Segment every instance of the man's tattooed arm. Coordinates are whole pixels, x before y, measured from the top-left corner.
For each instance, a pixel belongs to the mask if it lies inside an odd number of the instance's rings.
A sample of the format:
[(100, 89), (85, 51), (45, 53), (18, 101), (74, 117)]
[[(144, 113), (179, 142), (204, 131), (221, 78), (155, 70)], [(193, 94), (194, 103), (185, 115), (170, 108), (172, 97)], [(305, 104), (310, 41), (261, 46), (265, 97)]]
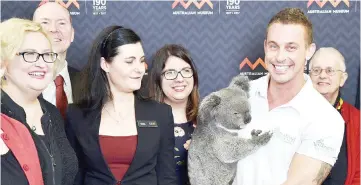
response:
[(331, 165), (324, 162), (323, 161), (300, 154), (295, 154), (295, 155), (289, 167), (287, 179), (282, 185), (321, 185), (328, 175), (332, 167)]
[(326, 163), (322, 163), (317, 175), (313, 180), (313, 182), (317, 184), (318, 185), (322, 184), (322, 183), (326, 178), (330, 172), (332, 168), (332, 166)]

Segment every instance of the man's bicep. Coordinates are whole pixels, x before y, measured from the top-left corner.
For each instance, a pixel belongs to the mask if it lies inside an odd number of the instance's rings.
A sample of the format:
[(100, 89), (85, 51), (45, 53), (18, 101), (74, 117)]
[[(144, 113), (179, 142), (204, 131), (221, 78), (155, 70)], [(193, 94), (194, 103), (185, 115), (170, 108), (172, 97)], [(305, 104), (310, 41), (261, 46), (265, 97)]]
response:
[(331, 165), (323, 161), (301, 154), (296, 153), (293, 158), (290, 165), (287, 177), (287, 181), (282, 185), (318, 185), (322, 184), (322, 183), (328, 175), (332, 167)]
[(297, 149), (296, 153), (304, 155), (327, 163), (332, 165), (336, 162), (340, 149), (343, 140), (344, 130), (344, 123), (339, 122), (329, 125), (327, 129), (323, 128), (326, 126), (322, 126), (322, 123), (312, 123), (304, 132), (301, 137), (301, 143)]
[(288, 173), (287, 182), (286, 184), (298, 185), (318, 185), (322, 183), (328, 175), (332, 167), (337, 159), (342, 142), (343, 138), (343, 130), (344, 128), (342, 124), (335, 124), (327, 130), (320, 130), (317, 124), (312, 124), (303, 134), (301, 138), (301, 143), (292, 159), (289, 169)]
[(330, 172), (332, 168), (333, 167), (329, 164), (324, 162), (321, 162), (321, 165), (316, 176), (313, 180), (312, 182), (318, 185), (322, 184), (322, 182), (326, 179)]

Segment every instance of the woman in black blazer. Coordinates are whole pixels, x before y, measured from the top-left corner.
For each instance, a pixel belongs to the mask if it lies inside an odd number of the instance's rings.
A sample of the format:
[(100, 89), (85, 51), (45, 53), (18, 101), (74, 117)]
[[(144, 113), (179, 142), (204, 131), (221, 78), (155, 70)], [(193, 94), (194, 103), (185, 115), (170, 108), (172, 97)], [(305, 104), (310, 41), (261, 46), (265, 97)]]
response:
[(138, 93), (145, 70), (145, 60), (143, 50), (139, 36), (131, 30), (118, 26), (110, 26), (103, 30), (96, 39), (90, 53), (89, 63), (82, 73), (81, 77), (82, 81), (79, 85), (81, 94), (75, 94), (74, 100), (75, 104), (68, 106), (66, 120), (66, 130), (69, 140), (77, 154), (80, 168), (75, 184), (83, 185), (113, 185), (117, 184), (128, 185), (176, 185), (174, 154), (173, 116), (170, 106), (141, 98)]

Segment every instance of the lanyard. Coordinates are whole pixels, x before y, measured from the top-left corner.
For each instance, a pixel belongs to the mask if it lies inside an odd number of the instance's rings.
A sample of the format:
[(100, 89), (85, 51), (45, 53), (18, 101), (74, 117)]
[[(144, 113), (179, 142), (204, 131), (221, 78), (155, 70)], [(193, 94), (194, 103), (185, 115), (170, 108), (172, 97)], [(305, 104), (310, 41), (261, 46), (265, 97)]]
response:
[(343, 100), (341, 97), (338, 104), (336, 107), (337, 110), (340, 110), (343, 104)]

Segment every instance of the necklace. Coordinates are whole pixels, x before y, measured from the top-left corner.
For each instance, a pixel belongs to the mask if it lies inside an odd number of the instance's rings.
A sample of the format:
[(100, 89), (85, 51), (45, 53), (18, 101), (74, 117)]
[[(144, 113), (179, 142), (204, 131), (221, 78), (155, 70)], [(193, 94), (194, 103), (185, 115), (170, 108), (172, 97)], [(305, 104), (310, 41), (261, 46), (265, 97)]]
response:
[(120, 124), (120, 121), (119, 120), (114, 118), (106, 108), (104, 108), (105, 110), (114, 121), (116, 121), (117, 124)]
[(31, 130), (35, 132), (36, 130), (36, 126), (32, 126), (31, 129)]

